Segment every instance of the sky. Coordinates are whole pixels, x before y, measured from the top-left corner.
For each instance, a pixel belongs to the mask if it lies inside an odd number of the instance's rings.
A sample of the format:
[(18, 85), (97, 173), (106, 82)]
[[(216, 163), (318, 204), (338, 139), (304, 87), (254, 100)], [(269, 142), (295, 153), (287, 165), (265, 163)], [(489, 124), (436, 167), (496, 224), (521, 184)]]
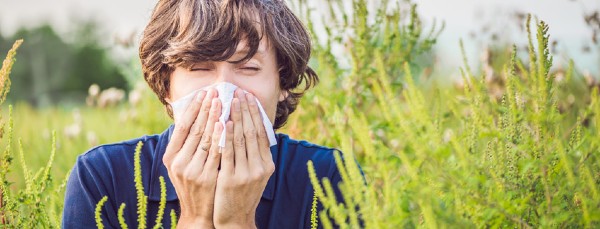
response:
[[(458, 43), (461, 38), (466, 42), (467, 56), (473, 64), (478, 63), (481, 48), (485, 46), (484, 39), (470, 37), (471, 33), (481, 31), (485, 26), (490, 28), (489, 34), (496, 33), (500, 36), (520, 45), (526, 44), (526, 35), (519, 30), (517, 21), (511, 16), (516, 12), (531, 13), (550, 25), (551, 40), (557, 40), (559, 53), (554, 65), (562, 65), (567, 60), (561, 60), (561, 56), (573, 57), (581, 70), (596, 73), (600, 72), (600, 53), (585, 54), (581, 51), (583, 46), (589, 43), (592, 31), (584, 22), (583, 15), (600, 9), (600, 0), (421, 0), (416, 2), (425, 27), (431, 26), (433, 20), (445, 22), (445, 28), (438, 40), (436, 48), (440, 55), (437, 61), (445, 69), (457, 69), (461, 64), (461, 58)], [(45, 1), (41, 0), (0, 0), (0, 32), (4, 35), (11, 34), (21, 26), (32, 27), (47, 21), (61, 33), (68, 32), (74, 21), (89, 17), (99, 19), (105, 28), (105, 32), (111, 36), (124, 38), (133, 35), (138, 37), (142, 29), (148, 21), (151, 11), (156, 1), (144, 0), (106, 0), (102, 1), (60, 0)]]
[[(591, 41), (592, 30), (585, 23), (583, 15), (600, 10), (600, 0), (445, 0), (424, 0), (417, 2), (422, 16), (425, 20), (443, 20), (447, 23), (445, 29), (440, 36), (438, 46), (442, 63), (447, 62), (446, 66), (459, 66), (461, 57), (458, 43), (461, 38), (471, 51), (467, 54), (471, 62), (476, 62), (480, 55), (480, 51), (484, 44), (470, 38), (469, 34), (474, 31), (480, 31), (486, 25), (491, 25), (490, 33), (494, 32), (510, 39), (511, 43), (516, 42), (518, 47), (526, 46), (527, 42), (526, 33), (520, 31), (518, 23), (525, 24), (523, 22), (516, 20), (512, 16), (515, 12), (530, 13), (549, 24), (550, 41), (556, 40), (558, 52), (554, 66), (568, 64), (566, 56), (574, 58), (582, 71), (589, 71), (596, 74), (600, 71), (600, 53), (596, 52), (588, 54), (582, 53), (582, 47)], [(600, 44), (596, 44), (596, 50), (600, 51)]]

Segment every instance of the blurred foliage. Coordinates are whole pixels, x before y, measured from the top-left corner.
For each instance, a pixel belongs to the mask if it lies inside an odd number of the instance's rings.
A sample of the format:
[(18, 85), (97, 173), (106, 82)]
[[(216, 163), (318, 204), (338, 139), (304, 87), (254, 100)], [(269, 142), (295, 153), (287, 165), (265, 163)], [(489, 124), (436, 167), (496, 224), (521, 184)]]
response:
[[(131, 93), (140, 93), (141, 100), (110, 107), (81, 107), (71, 110), (66, 110), (59, 107), (36, 108), (25, 102), (17, 102), (14, 108), (0, 105), (0, 138), (1, 142), (0, 163), (0, 228), (59, 228), (61, 218), (66, 180), (78, 155), (97, 145), (141, 136), (145, 134), (161, 132), (169, 126), (171, 121), (165, 113), (163, 107), (152, 92), (141, 84), (137, 84)], [(0, 75), (0, 92), (9, 91), (10, 79), (3, 68)], [(140, 72), (140, 65), (136, 65), (125, 71), (135, 75)], [(14, 52), (10, 52), (4, 65), (9, 66), (14, 62)]]
[(93, 83), (97, 84), (102, 88), (114, 87), (126, 89), (127, 83), (123, 75), (119, 70), (118, 65), (109, 55), (110, 50), (103, 42), (99, 26), (93, 21), (85, 21), (76, 25), (72, 33), (68, 34), (67, 39), (60, 35), (48, 24), (38, 26), (30, 29), (22, 28), (12, 35), (5, 38), (0, 38), (0, 52), (5, 53), (15, 39), (22, 39), (26, 41), (20, 49), (17, 57), (23, 60), (15, 63), (12, 74), (13, 82), (13, 91), (8, 98), (10, 102), (25, 101), (37, 107), (44, 107), (59, 104), (83, 104), (88, 89)]

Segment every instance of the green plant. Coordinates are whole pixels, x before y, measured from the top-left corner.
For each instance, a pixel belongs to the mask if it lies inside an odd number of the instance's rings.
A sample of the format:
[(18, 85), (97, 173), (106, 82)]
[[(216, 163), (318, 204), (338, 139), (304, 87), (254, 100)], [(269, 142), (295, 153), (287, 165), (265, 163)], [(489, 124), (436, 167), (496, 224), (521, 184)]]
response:
[[(551, 70), (552, 58), (548, 51), (548, 26), (544, 21), (536, 22), (536, 47), (529, 35), (529, 63), (524, 63), (518, 56), (514, 47), (510, 63), (505, 63), (502, 76), (506, 83), (499, 98), (490, 93), (491, 85), (485, 81), (485, 77), (475, 77), (467, 64), (463, 70), (464, 89), (433, 88), (434, 96), (425, 98), (428, 91), (414, 83), (408, 63), (404, 65), (406, 83), (404, 87), (393, 87), (393, 77), (385, 71), (385, 64), (376, 70), (381, 73), (370, 89), (375, 96), (377, 106), (367, 111), (357, 107), (337, 106), (334, 112), (337, 127), (331, 135), (339, 140), (344, 159), (359, 156), (368, 181), (365, 185), (353, 160), (342, 160), (336, 155), (339, 170), (343, 180), (340, 186), (346, 201), (339, 204), (331, 192), (331, 183), (326, 179), (319, 181), (314, 175), (314, 169), (310, 163), (311, 180), (319, 199), (325, 209), (320, 215), (321, 222), (329, 218), (343, 228), (356, 228), (359, 221), (363, 221), (366, 228), (425, 227), (429, 228), (450, 227), (517, 227), (521, 228), (574, 227), (592, 228), (600, 222), (600, 214), (592, 209), (600, 208), (600, 198), (598, 190), (600, 166), (598, 150), (600, 120), (597, 115), (600, 110), (597, 88), (593, 88), (583, 106), (573, 106), (574, 111), (561, 111), (558, 106), (567, 99), (559, 95), (568, 94), (568, 85), (579, 79), (568, 76), (566, 80), (557, 82)], [(573, 64), (566, 74), (573, 74)]]
[[(64, 183), (55, 186), (52, 177), (51, 170), (56, 150), (56, 135), (53, 133), (50, 157), (45, 166), (41, 167), (34, 175), (27, 165), (24, 154), (24, 151), (21, 138), (18, 142), (20, 166), (25, 179), (23, 179), (25, 188), (18, 190), (14, 190), (9, 187), (13, 184), (9, 180), (8, 174), (11, 170), (10, 166), (13, 160), (12, 149), (13, 129), (12, 106), (9, 106), (9, 115), (8, 126), (3, 121), (0, 130), (0, 138), (7, 139), (7, 145), (1, 156), (0, 181), (0, 210), (1, 226), (9, 228), (31, 228), (45, 226), (59, 227), (60, 221), (57, 212), (62, 208), (62, 204), (56, 202), (61, 198), (59, 194), (64, 188)], [(15, 43), (3, 63), (3, 67), (0, 71), (0, 104), (4, 102), (7, 95), (10, 89), (10, 80), (9, 75), (15, 59), (16, 51), (23, 41), (18, 39)]]
[[(138, 229), (143, 229), (147, 227), (146, 216), (147, 210), (147, 200), (148, 198), (145, 194), (142, 182), (141, 159), (141, 151), (143, 144), (140, 140), (136, 147), (134, 157), (134, 183), (137, 195), (137, 201)], [(163, 176), (159, 176), (160, 186), (160, 195), (159, 208), (153, 229), (157, 229), (162, 228), (162, 220), (165, 213), (166, 197), (166, 184)], [(96, 221), (99, 228), (103, 227), (101, 217), (101, 209), (108, 198), (105, 196), (96, 204)], [(124, 216), (125, 203), (121, 203), (118, 213), (118, 218), (121, 228), (128, 228), (127, 224), (125, 223)], [(172, 210), (171, 212), (171, 221), (174, 228), (177, 224), (177, 219)]]

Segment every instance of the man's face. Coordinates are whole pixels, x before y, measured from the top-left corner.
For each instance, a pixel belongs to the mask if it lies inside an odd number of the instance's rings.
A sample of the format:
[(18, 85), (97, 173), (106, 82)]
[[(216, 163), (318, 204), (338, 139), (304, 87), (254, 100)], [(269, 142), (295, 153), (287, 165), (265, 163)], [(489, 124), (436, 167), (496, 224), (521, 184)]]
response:
[[(278, 101), (283, 100), (284, 96), (279, 87), (279, 74), (276, 61), (275, 50), (262, 39), (255, 55), (248, 61), (235, 64), (224, 61), (214, 62), (214, 61), (194, 63), (190, 69), (182, 67), (177, 67), (170, 76), (170, 82), (169, 95), (166, 102), (173, 102), (197, 89), (217, 83), (222, 82), (229, 82), (248, 92), (253, 94), (259, 100), (272, 123), (274, 124), (277, 105)], [(236, 48), (236, 52), (228, 61), (232, 61), (239, 60), (246, 56), (245, 42), (243, 39)]]

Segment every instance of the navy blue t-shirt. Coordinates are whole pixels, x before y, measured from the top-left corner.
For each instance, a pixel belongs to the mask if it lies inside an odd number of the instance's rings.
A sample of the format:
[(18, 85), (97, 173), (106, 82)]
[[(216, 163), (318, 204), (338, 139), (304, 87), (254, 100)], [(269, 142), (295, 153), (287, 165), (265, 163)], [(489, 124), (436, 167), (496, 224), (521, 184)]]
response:
[[(163, 176), (166, 182), (166, 207), (162, 222), (164, 228), (170, 228), (171, 222), (169, 214), (173, 208), (179, 217), (179, 201), (162, 160), (173, 129), (173, 125), (160, 135), (147, 136), (118, 143), (98, 146), (79, 156), (70, 175), (66, 189), (62, 224), (62, 228), (95, 228), (95, 207), (102, 197), (107, 196), (108, 200), (101, 211), (102, 222), (106, 228), (119, 228), (118, 211), (121, 203), (125, 203), (124, 219), (130, 228), (137, 228), (137, 197), (134, 182), (134, 154), (137, 143), (142, 140), (141, 160), (142, 178), (145, 193), (148, 197), (147, 225), (150, 229), (155, 223), (160, 197), (160, 186), (159, 177)], [(310, 219), (313, 196), (313, 188), (308, 176), (307, 162), (312, 159), (318, 179), (326, 177), (332, 182), (337, 198), (341, 201), (341, 194), (337, 185), (341, 178), (335, 163), (334, 149), (291, 139), (286, 134), (277, 133), (277, 144), (271, 147), (272, 157), (276, 168), (266, 186), (256, 212), (256, 221), (258, 228), (309, 228), (311, 224)], [(318, 209), (322, 209), (320, 203)]]

